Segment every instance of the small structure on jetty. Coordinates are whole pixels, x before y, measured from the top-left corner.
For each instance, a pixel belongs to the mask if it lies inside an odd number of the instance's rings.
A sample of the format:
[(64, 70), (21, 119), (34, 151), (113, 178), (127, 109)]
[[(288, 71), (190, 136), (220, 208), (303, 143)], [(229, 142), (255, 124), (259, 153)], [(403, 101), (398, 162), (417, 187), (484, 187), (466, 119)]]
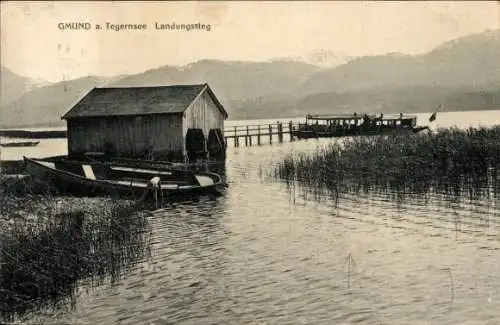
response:
[(165, 160), (180, 160), (187, 157), (191, 160), (204, 157), (224, 158), (226, 147), (224, 139), (224, 121), (228, 116), (226, 111), (209, 86), (205, 84), (115, 88), (94, 88), (60, 118), (67, 121), (68, 157), (79, 159), (89, 152), (105, 154), (110, 157), (118, 157)]
[(413, 115), (396, 114), (378, 115), (360, 114), (356, 113), (352, 114), (324, 115), (315, 115), (307, 114), (305, 124), (299, 124), (298, 128), (293, 130), (293, 135), (299, 139), (309, 138), (330, 137), (336, 137), (385, 134), (396, 133), (416, 133), (428, 128), (427, 126), (416, 126), (417, 117)]

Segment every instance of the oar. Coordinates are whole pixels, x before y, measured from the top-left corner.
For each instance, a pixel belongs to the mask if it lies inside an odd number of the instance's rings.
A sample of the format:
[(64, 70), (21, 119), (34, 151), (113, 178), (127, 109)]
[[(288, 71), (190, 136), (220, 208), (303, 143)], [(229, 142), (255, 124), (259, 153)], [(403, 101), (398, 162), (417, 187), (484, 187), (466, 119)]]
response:
[(438, 109), (430, 116), (429, 121), (429, 122), (433, 122), (436, 118), (437, 113), (441, 108), (443, 106), (439, 105)]

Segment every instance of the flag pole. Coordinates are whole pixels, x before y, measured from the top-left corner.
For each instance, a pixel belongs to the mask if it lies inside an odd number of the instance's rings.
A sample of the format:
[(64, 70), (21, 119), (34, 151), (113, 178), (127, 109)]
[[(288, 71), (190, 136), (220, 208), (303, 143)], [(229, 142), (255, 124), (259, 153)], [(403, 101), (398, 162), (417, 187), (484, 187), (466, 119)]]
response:
[(442, 105), (439, 105), (439, 106), (435, 112), (433, 113), (432, 114), (429, 119), (429, 122), (433, 122), (436, 118), (436, 116), (439, 111), (442, 107)]

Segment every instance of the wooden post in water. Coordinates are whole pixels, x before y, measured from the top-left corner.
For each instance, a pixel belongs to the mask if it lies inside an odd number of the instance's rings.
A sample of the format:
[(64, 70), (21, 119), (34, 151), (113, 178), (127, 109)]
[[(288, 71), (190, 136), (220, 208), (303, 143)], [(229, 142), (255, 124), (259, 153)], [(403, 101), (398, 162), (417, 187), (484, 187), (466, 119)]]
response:
[(292, 121), (289, 121), (289, 128), (290, 142), (294, 141), (293, 140), (293, 126)]
[(235, 125), (234, 128), (234, 145), (235, 147), (239, 146), (237, 134), (237, 129)]
[(278, 142), (280, 142), (280, 133), (279, 126), (279, 122), (277, 122), (277, 134)]
[(281, 124), (278, 120), (277, 124), (278, 132), (278, 141), (281, 143), (283, 139), (283, 136), (282, 123)]
[(269, 143), (272, 144), (272, 126), (273, 125), (269, 124)]
[(249, 133), (248, 124), (246, 127), (245, 145), (248, 146), (248, 139)]
[(282, 143), (284, 139), (284, 133), (285, 135), (283, 124), (284, 123), (280, 122), (281, 132), (282, 134), (281, 139)]
[(257, 139), (257, 143), (260, 147), (261, 143), (261, 128), (259, 123), (258, 128)]
[(285, 135), (284, 131), (283, 124), (284, 123), (280, 122), (281, 132), (282, 134), (281, 139), (282, 143), (284, 139), (284, 133)]

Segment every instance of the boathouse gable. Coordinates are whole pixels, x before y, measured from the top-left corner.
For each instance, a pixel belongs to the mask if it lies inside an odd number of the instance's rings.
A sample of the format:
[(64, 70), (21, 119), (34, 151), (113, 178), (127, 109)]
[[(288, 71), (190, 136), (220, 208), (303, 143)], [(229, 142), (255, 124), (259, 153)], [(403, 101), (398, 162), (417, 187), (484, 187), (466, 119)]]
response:
[(99, 152), (118, 157), (137, 158), (172, 159), (185, 157), (188, 153), (189, 147), (185, 141), (189, 140), (187, 134), (190, 129), (197, 129), (202, 131), (205, 139), (205, 150), (200, 150), (206, 152), (206, 143), (210, 129), (219, 129), (223, 133), (224, 121), (227, 117), (227, 113), (207, 84), (187, 85), (144, 87), (110, 88), (94, 88), (62, 117), (67, 123), (68, 145), (68, 156), (79, 157), (89, 152)]
[(224, 120), (228, 115), (220, 109), (221, 105), (213, 99), (216, 99), (215, 95), (210, 94), (210, 90), (208, 89), (201, 93), (191, 104), (186, 110), (183, 116), (183, 129), (184, 141), (186, 144), (186, 136), (189, 129), (201, 129), (206, 139), (211, 129), (220, 129), (223, 133), (224, 127)]

